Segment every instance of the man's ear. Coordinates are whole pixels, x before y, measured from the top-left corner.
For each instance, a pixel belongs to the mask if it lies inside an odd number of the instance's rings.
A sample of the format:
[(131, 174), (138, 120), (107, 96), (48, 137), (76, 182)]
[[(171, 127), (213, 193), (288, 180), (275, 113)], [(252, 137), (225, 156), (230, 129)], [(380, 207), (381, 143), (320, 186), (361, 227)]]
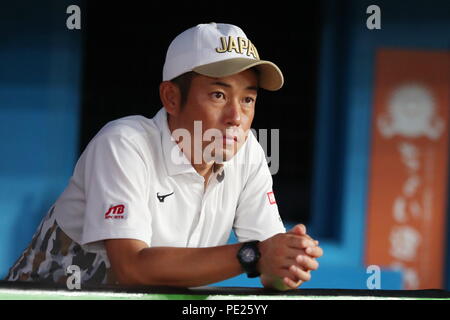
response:
[(161, 101), (168, 114), (175, 116), (179, 114), (181, 107), (181, 95), (178, 86), (170, 81), (165, 81), (160, 84), (159, 90)]

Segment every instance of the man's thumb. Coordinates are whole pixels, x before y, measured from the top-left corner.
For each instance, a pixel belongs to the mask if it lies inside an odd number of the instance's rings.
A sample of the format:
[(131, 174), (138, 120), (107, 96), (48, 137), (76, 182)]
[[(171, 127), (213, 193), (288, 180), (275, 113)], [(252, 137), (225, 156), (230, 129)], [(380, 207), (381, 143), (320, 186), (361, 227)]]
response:
[(302, 224), (300, 224), (295, 226), (287, 233), (290, 233), (300, 235), (306, 235), (306, 227)]

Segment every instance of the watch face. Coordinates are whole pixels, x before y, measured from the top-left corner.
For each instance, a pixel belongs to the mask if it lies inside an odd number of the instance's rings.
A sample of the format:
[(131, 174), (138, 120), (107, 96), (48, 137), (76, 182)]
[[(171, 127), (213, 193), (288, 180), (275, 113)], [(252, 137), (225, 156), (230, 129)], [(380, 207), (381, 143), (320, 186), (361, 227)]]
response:
[(255, 253), (255, 251), (251, 248), (244, 248), (241, 256), (243, 261), (249, 263), (254, 261), (256, 256)]

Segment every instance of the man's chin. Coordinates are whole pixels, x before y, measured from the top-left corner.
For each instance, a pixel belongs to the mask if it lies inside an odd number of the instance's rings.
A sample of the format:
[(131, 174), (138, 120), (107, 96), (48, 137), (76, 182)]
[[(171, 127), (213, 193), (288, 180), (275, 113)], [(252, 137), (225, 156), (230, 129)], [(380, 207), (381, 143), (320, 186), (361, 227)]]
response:
[(230, 161), (236, 154), (237, 153), (230, 150), (224, 150), (224, 151), (219, 154), (219, 155), (214, 157), (214, 159), (215, 163), (220, 164)]

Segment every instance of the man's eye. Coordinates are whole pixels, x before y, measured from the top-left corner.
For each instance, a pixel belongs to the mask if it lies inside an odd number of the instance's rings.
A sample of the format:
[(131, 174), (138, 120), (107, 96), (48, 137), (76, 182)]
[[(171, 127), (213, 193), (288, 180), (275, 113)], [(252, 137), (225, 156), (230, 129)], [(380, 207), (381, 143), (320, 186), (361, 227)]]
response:
[(254, 102), (255, 100), (254, 98), (250, 97), (246, 97), (245, 99), (244, 97), (244, 101), (246, 104), (250, 104)]
[(221, 92), (213, 92), (212, 95), (213, 98), (218, 99), (222, 99), (224, 98), (224, 94)]

